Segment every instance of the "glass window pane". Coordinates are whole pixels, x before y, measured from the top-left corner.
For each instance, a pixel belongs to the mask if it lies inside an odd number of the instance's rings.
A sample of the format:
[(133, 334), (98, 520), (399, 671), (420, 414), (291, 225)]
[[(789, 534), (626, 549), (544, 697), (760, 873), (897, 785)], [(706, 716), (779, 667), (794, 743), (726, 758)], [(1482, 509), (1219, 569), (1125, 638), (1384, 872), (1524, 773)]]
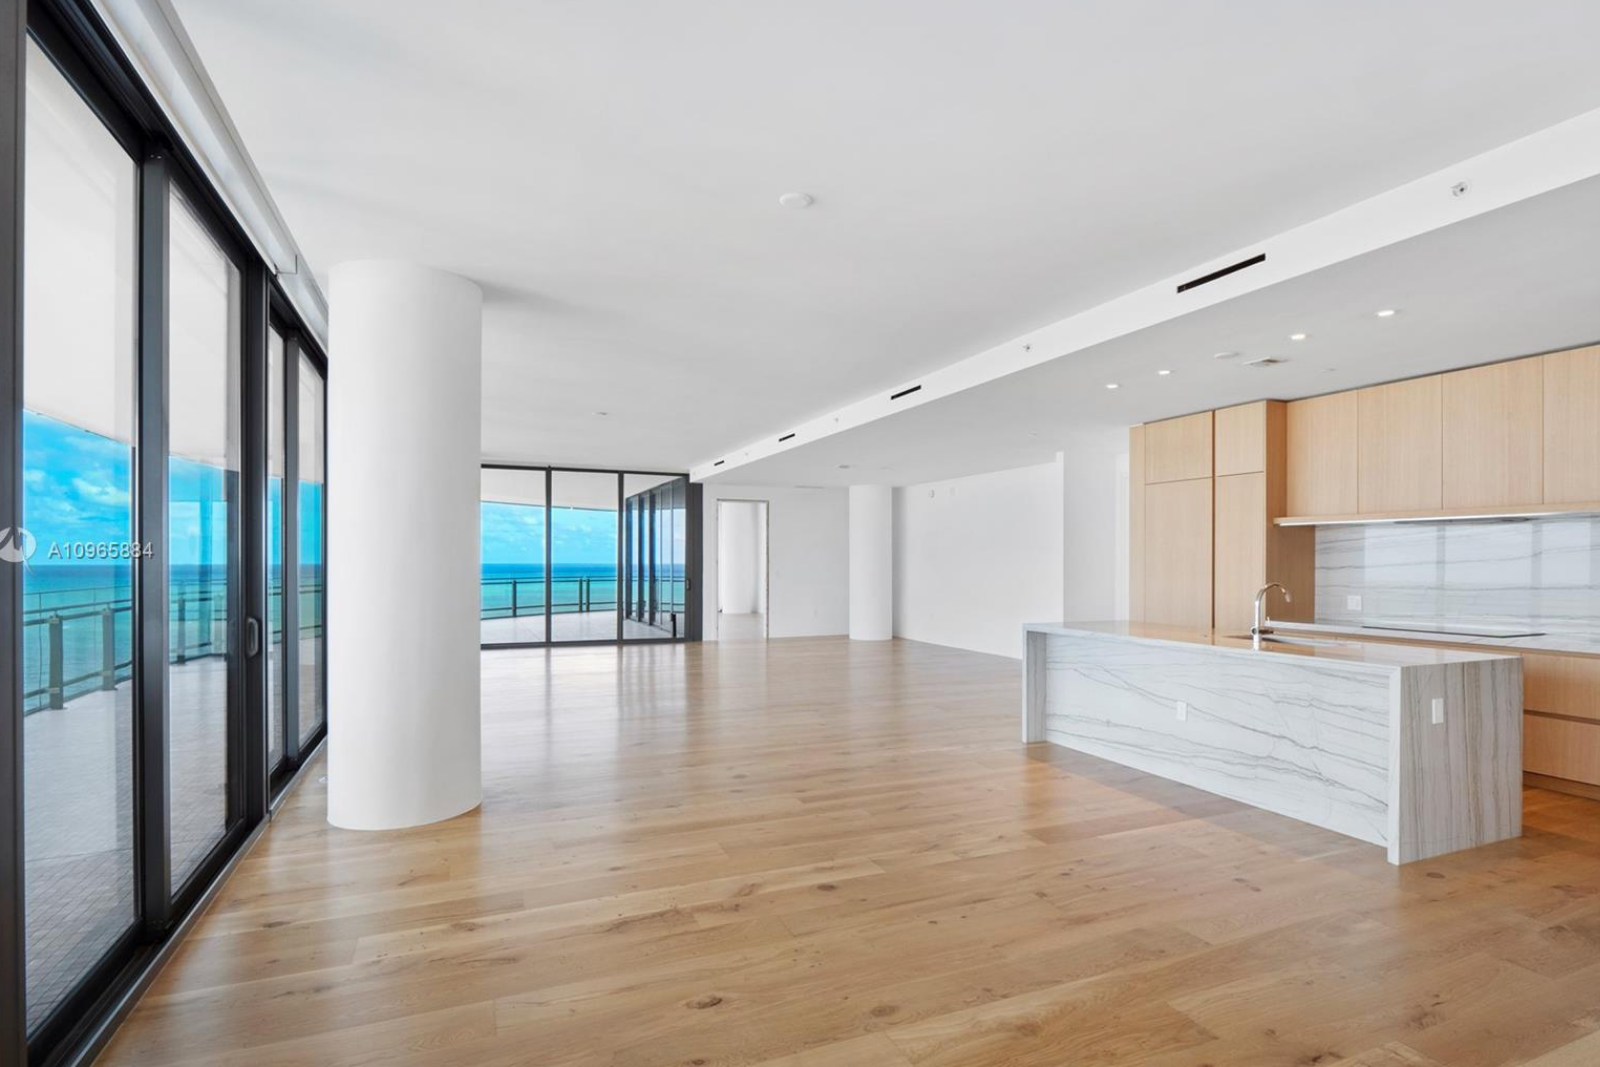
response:
[(234, 559), (238, 520), (240, 316), (241, 282), (239, 270), (214, 242), (185, 200), (175, 192), (170, 202), (169, 389), (168, 535), (170, 540), (168, 705), (171, 885), (177, 891), (224, 834), (229, 823), (229, 711), (235, 665), (231, 645), (236, 619)]
[(299, 692), (299, 741), (303, 747), (321, 727), (325, 718), (323, 609), (325, 602), (323, 566), (323, 518), (325, 474), (324, 381), (311, 361), (302, 354), (298, 367), (298, 532)]
[(544, 564), (545, 544), (545, 470), (490, 469), (481, 472), (481, 585), (481, 641), (485, 644), (529, 643), (546, 641)]
[(284, 543), (283, 483), (285, 474), (285, 340), (276, 329), (268, 329), (268, 409), (267, 556), (268, 578), (267, 663), (268, 769), (275, 769), (284, 757), (285, 717), (285, 669), (283, 619), (284, 593), (283, 589)]
[(26, 1002), (28, 1029), (33, 1031), (135, 922), (133, 831), (131, 559), (84, 558), (82, 550), (131, 544), (132, 528), (137, 168), (43, 53), (30, 42), (26, 54), (25, 363), (23, 430), (23, 521), (33, 537), (34, 553), (23, 573)]
[(625, 545), (625, 602), (624, 637), (632, 639), (683, 638), (685, 629), (686, 591), (686, 529), (687, 477), (629, 474), (624, 479), (626, 528)]
[(618, 476), (613, 473), (554, 471), (552, 477), (550, 524), (551, 550), (551, 641), (613, 640), (617, 639), (619, 518), (617, 508)]

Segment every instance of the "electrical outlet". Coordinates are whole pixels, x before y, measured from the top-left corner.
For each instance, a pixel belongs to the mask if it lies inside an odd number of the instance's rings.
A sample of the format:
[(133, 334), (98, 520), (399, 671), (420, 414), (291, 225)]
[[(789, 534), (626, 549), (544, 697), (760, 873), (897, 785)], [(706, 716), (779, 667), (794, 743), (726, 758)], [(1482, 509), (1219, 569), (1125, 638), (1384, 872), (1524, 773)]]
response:
[(1188, 704), (1183, 701), (1177, 701), (1175, 706), (1176, 708), (1176, 716), (1178, 721), (1186, 721), (1188, 713)]
[(1347, 610), (1354, 611), (1359, 611), (1362, 607), (1362, 598), (1358, 595), (1350, 595), (1346, 597), (1346, 604)]
[(1431, 706), (1432, 724), (1439, 725), (1445, 723), (1445, 702), (1443, 697), (1436, 697), (1432, 699)]

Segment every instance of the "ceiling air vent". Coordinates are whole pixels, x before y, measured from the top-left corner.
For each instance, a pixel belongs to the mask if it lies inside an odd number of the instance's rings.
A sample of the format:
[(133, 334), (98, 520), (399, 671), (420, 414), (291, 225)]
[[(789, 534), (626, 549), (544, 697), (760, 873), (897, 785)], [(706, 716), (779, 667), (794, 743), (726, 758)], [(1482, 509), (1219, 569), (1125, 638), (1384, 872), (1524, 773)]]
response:
[(1211, 272), (1186, 282), (1178, 285), (1175, 291), (1180, 294), (1192, 289), (1209, 283), (1236, 272), (1266, 261), (1266, 253), (1261, 253), (1254, 256)]
[(919, 384), (892, 394), (889, 399), (892, 401), (897, 400), (905, 396), (918, 392), (923, 387)]
[(778, 442), (782, 443), (794, 438), (797, 434), (794, 432), (778, 437)]
[(1278, 365), (1287, 362), (1287, 360), (1277, 357), (1268, 356), (1246, 361), (1241, 364), (1242, 366), (1253, 367), (1269, 367)]

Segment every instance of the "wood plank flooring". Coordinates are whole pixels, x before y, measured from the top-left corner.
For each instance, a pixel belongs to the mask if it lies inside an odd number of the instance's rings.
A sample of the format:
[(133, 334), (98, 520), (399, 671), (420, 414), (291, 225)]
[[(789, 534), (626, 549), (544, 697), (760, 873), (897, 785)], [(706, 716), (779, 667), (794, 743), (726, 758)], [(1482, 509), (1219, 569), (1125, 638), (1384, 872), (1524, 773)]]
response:
[(910, 1067), (1137, 1065), (1144, 1067), (1569, 1067), (1600, 1062), (1600, 802), (1528, 790), (1525, 838), (1398, 869), (1379, 848), (1050, 746), (1019, 745), (1020, 664), (1010, 660), (907, 642), (860, 644), (826, 638), (739, 644), (487, 652), (484, 656), (485, 805), (476, 813), (414, 831), (362, 834), (327, 827), (324, 790), (312, 772), (99, 1062), (203, 1067), (591, 1067)]

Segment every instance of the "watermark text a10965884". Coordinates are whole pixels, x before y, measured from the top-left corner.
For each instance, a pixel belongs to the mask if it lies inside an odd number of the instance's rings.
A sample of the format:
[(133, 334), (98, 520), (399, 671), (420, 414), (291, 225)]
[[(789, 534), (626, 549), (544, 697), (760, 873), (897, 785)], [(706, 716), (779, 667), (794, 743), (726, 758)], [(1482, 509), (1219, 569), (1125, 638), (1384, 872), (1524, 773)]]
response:
[[(82, 562), (125, 561), (148, 558), (153, 555), (153, 548), (148, 542), (126, 541), (51, 541), (44, 551), (43, 558), (55, 562)], [(37, 539), (26, 528), (16, 527), (0, 531), (0, 560), (10, 563), (23, 563), (40, 555)]]

